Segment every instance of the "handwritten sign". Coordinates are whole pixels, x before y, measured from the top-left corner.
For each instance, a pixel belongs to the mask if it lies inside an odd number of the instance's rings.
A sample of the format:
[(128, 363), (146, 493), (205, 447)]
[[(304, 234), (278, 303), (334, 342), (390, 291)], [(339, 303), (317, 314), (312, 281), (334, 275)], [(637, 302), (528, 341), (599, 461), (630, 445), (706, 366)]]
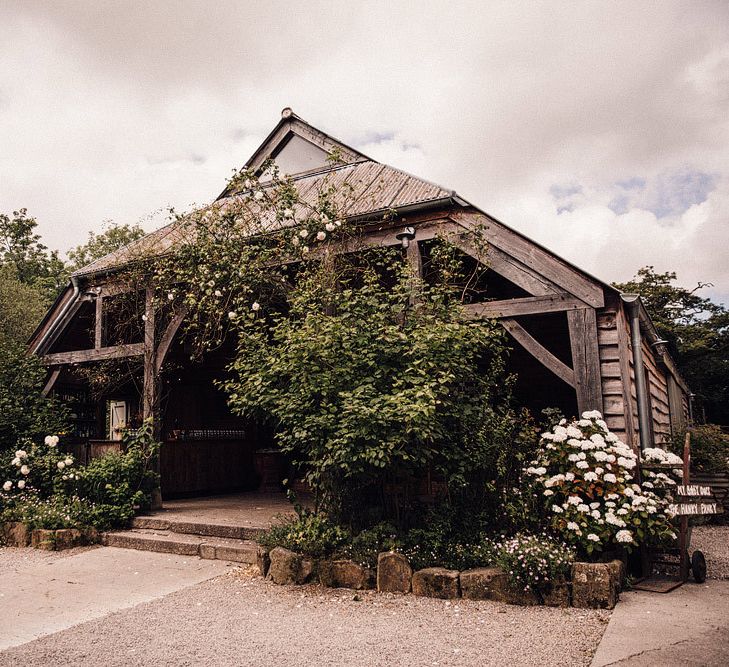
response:
[(717, 502), (680, 502), (669, 505), (669, 511), (677, 516), (704, 515), (715, 514), (719, 513)]
[(713, 493), (710, 486), (696, 485), (687, 484), (689, 485), (678, 485), (676, 488), (676, 494), (679, 496), (713, 497)]

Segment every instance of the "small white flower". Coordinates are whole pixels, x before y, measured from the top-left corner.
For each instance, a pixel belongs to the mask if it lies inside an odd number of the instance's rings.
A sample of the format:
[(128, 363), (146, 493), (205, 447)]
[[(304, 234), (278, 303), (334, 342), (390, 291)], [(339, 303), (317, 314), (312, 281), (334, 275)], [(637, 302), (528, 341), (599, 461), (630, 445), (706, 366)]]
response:
[(148, 319), (146, 314), (143, 314), (142, 316), (142, 320), (144, 321), (148, 321), (146, 320)]
[(574, 473), (570, 472), (566, 472), (568, 473), (565, 473), (565, 480), (568, 481), (574, 481), (575, 477)]
[(584, 504), (578, 504), (577, 509), (579, 512), (586, 513), (590, 511), (589, 506), (583, 503)]
[(617, 479), (615, 475), (611, 473), (607, 473), (603, 476), (603, 480), (608, 483), (616, 483)]
[(309, 247), (307, 246), (303, 246), (302, 248), (302, 252), (303, 254), (307, 254), (309, 251)]
[(591, 472), (586, 472), (584, 475), (584, 480), (589, 482), (592, 481), (597, 481), (598, 479), (598, 475), (594, 472), (589, 471)]
[(59, 470), (63, 470), (65, 468), (65, 464), (63, 461), (59, 461), (57, 464), (57, 466)]
[(27, 452), (23, 450), (17, 450), (15, 453), (15, 457), (19, 459), (27, 458)]
[(587, 411), (582, 413), (582, 418), (585, 419), (591, 420), (592, 419), (602, 419), (602, 415), (599, 410), (595, 410), (591, 411)]
[(251, 179), (247, 178), (244, 182), (244, 186), (249, 189), (252, 185), (252, 183)]
[(18, 489), (22, 489), (21, 490), (25, 488), (26, 484), (25, 480), (19, 480), (17, 483), (17, 484)]
[(300, 240), (298, 237), (294, 236), (292, 239), (292, 244), (295, 246), (299, 246), (300, 244)]
[(600, 539), (597, 535), (593, 533), (589, 533), (587, 536), (587, 539), (594, 542), (598, 542), (601, 540)]
[(581, 469), (585, 469), (589, 468), (589, 464), (585, 461), (581, 460), (576, 463), (576, 467)]
[(299, 232), (299, 236), (303, 239), (306, 238), (309, 234), (308, 230), (306, 228), (302, 228)]
[(325, 227), (326, 231), (331, 233), (332, 232), (336, 229), (336, 226), (332, 223), (330, 222), (325, 225)]
[(558, 505), (552, 505), (552, 508), (551, 508), (554, 513), (558, 513), (558, 514), (563, 512), (563, 509)]
[(66, 466), (71, 466), (73, 463), (73, 459), (69, 457), (67, 457), (64, 462)]
[(174, 300), (174, 294), (171, 292), (167, 294), (167, 299), (170, 301)]
[(578, 505), (582, 503), (582, 499), (578, 496), (569, 496), (567, 500), (567, 503), (571, 505)]
[(23, 465), (20, 469), (21, 474), (26, 475), (27, 475), (30, 473), (30, 469), (27, 465)]
[(264, 196), (262, 191), (257, 191), (254, 196), (255, 200), (259, 200), (260, 201), (263, 197)]
[(231, 320), (236, 318), (237, 317), (237, 313), (234, 311), (229, 311), (228, 314), (228, 318), (231, 319)]
[(548, 489), (543, 492), (544, 497), (545, 496), (551, 496), (555, 493), (550, 489)]
[(568, 530), (579, 531), (580, 529), (578, 524), (574, 522), (568, 522), (566, 526)]
[(260, 309), (260, 305), (258, 302), (254, 302), (251, 306), (251, 308), (253, 311), (257, 311)]
[(10, 491), (12, 489), (13, 485), (14, 484), (10, 481), (6, 481), (3, 485), (3, 489), (6, 491)]
[(324, 241), (326, 238), (326, 232), (322, 231), (319, 231), (316, 236), (317, 240), (322, 241)]
[(633, 542), (633, 537), (631, 532), (627, 530), (619, 530), (616, 535), (616, 541), (623, 543), (629, 543)]
[(214, 294), (215, 294), (216, 297), (222, 297), (222, 292), (219, 290), (215, 290)]
[(15, 457), (11, 462), (12, 465), (16, 466), (16, 467), (21, 465), (21, 459), (17, 457)]
[(294, 214), (293, 210), (290, 208), (285, 208), (283, 212), (283, 216), (286, 218), (292, 218)]

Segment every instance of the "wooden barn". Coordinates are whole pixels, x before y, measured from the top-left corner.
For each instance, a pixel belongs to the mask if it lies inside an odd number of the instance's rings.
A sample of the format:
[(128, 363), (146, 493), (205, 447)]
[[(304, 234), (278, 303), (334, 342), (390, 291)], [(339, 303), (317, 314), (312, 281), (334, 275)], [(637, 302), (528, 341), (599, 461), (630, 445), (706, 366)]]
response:
[[(449, 190), (375, 161), (319, 130), (285, 108), (280, 121), (246, 164), (257, 171), (271, 158), (283, 173), (291, 175), (303, 197), (325, 178), (351, 185), (357, 196), (352, 214), (369, 245), (399, 245), (406, 229), (408, 259), (418, 271), (426, 270), (430, 243), (445, 234), (470, 260), (487, 266), (485, 298), (465, 305), (469, 318), (497, 318), (515, 342), (509, 364), (518, 377), (515, 389), (518, 400), (534, 411), (556, 406), (569, 416), (593, 408), (603, 413), (610, 428), (635, 448), (655, 446), (687, 423), (690, 407), (689, 392), (637, 295), (623, 294), (513, 230)], [(206, 358), (204, 364), (193, 364), (177, 334), (183, 318), (156, 319), (149, 288), (144, 322), (123, 341), (107, 326), (125, 289), (115, 277), (138, 246), (161, 253), (176, 241), (171, 224), (75, 273), (34, 334), (29, 349), (41, 357), (49, 370), (45, 391), (66, 400), (73, 412), (75, 442), (82, 459), (118, 446), (120, 428), (146, 416), (155, 416), (163, 441), (161, 460), (162, 491), (166, 498), (275, 485), (286, 472), (276, 454), (271, 434), (229, 413), (224, 396), (213, 386), (227, 362), (225, 350)], [(99, 396), (76, 370), (110, 360), (126, 360), (135, 370), (115, 384), (113, 378)], [(486, 250), (471, 247), (466, 232), (477, 227), (484, 231), (488, 242)], [(216, 201), (235, 195), (224, 191)], [(338, 162), (326, 159), (336, 151)]]

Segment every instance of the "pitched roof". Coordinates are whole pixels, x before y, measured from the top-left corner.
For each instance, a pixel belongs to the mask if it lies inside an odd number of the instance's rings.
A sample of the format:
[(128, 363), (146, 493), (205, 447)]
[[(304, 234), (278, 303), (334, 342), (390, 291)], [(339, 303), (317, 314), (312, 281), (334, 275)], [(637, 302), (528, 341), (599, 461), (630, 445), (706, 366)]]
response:
[[(311, 126), (288, 109), (284, 109), (281, 120), (248, 161), (246, 167), (260, 174), (261, 181), (265, 182), (264, 165), (269, 160), (276, 161), (295, 136), (322, 153), (321, 165), (290, 175), (298, 190), (301, 207), (314, 206), (322, 186), (333, 187), (335, 191), (347, 190), (346, 212), (348, 217), (375, 216), (386, 212), (429, 203), (445, 203), (457, 197), (455, 192), (387, 165), (381, 164)], [(177, 225), (173, 222), (116, 251), (109, 254), (76, 271), (73, 276), (85, 276), (112, 270), (143, 255), (161, 254), (170, 249), (178, 239)], [(228, 186), (216, 199), (217, 204), (223, 205), (239, 194)], [(309, 154), (302, 162), (316, 163), (316, 154)], [(336, 162), (327, 161), (327, 156), (336, 153)]]

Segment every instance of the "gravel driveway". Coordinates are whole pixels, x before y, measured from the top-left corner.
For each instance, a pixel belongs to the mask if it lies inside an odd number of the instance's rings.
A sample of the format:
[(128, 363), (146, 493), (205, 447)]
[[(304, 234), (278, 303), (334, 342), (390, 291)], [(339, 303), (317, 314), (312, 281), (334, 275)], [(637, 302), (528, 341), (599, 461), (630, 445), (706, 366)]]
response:
[(715, 579), (729, 579), (729, 526), (724, 525), (695, 526), (692, 531), (690, 551), (700, 550), (705, 554), (707, 562), (707, 577)]
[(386, 666), (432, 665), (588, 665), (609, 619), (609, 612), (572, 609), (526, 608), (488, 602), (450, 601), (322, 588), (315, 586), (281, 588), (252, 575), (250, 571), (238, 570), (155, 600), (60, 632), (0, 653), (0, 665), (34, 664), (47, 666), (60, 665), (266, 665), (307, 666), (348, 665)]

